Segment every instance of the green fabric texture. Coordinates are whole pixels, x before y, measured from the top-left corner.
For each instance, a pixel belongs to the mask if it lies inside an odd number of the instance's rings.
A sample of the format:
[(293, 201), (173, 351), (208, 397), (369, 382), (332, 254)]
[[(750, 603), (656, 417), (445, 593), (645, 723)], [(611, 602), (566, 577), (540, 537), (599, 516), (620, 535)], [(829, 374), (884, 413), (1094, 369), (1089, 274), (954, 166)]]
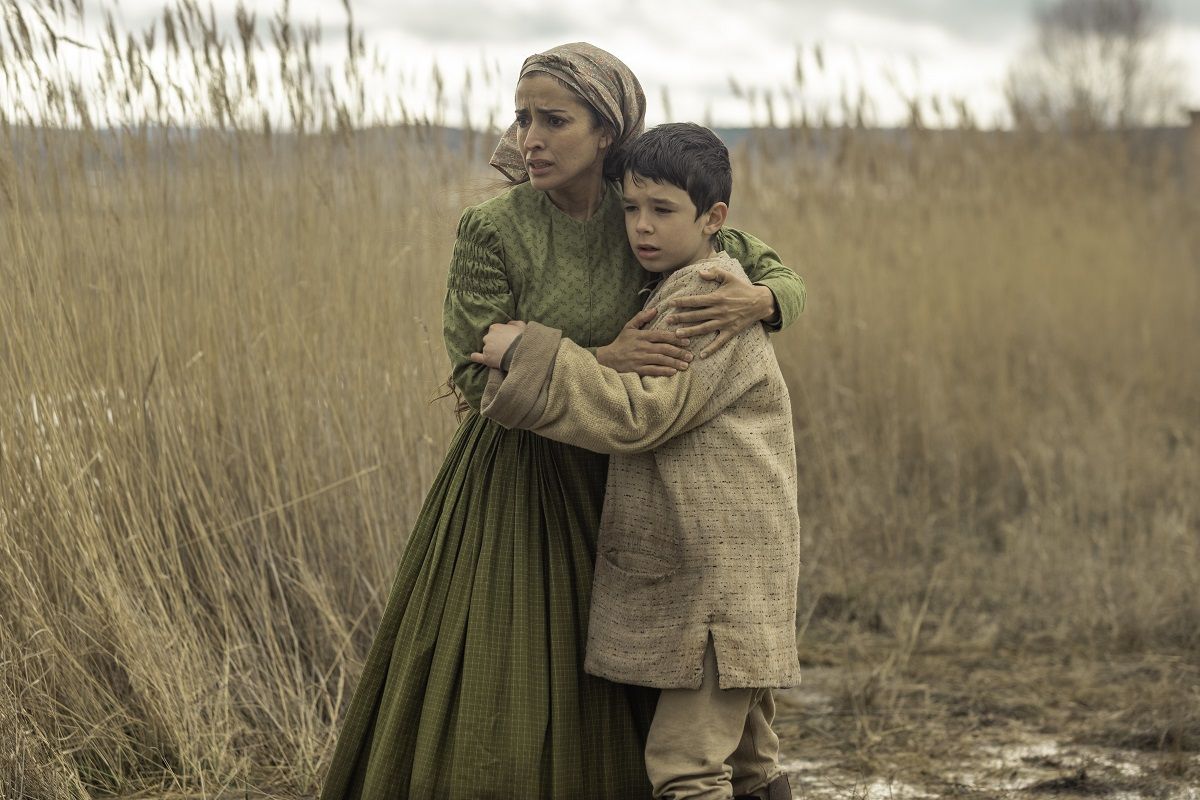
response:
[[(572, 219), (553, 206), (545, 194), (524, 183), (462, 214), (450, 267), (443, 331), (456, 382), (472, 409), (462, 422), (408, 541), (383, 617), (344, 720), (321, 800), (628, 798), (650, 798), (642, 750), (656, 696), (654, 691), (611, 683), (583, 673), (595, 545), (607, 471), (607, 457), (518, 430), (508, 430), (476, 414), (488, 371), (468, 360), (491, 323), (524, 318), (555, 327), (585, 348), (609, 343), (641, 306), (640, 289), (650, 277), (633, 258), (626, 241), (619, 191), (611, 184), (599, 210), (586, 222)], [(768, 279), (787, 325), (803, 306), (803, 284), (764, 244), (747, 235), (729, 231), (722, 241), (728, 253), (746, 264), (752, 280)]]
[(650, 798), (650, 789), (640, 745), (652, 712), (654, 695), (586, 675), (582, 670), (593, 558), (607, 458), (522, 432), (509, 432), (472, 412), (459, 429), (406, 548), (385, 614), (348, 712), (322, 797), (388, 800), (435, 798)]

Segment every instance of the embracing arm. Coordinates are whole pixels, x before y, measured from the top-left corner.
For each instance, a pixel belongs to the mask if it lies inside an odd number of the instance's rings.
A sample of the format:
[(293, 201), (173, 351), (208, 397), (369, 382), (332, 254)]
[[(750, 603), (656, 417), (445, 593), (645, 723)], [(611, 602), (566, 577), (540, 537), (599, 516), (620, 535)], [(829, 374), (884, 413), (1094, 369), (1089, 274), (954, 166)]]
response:
[(806, 299), (806, 291), (803, 279), (791, 269), (783, 264), (778, 255), (771, 247), (752, 235), (732, 228), (723, 228), (719, 235), (723, 250), (742, 264), (751, 282), (770, 288), (774, 296), (780, 320), (777, 325), (768, 324), (769, 329), (777, 331), (790, 326), (802, 312)]
[(598, 362), (619, 372), (632, 372), (644, 377), (673, 375), (677, 370), (686, 370), (694, 355), (687, 350), (688, 340), (667, 329), (649, 327), (658, 315), (658, 308), (648, 308), (641, 311), (625, 324), (616, 339), (608, 345), (595, 348), (587, 348), (596, 358)]
[(508, 321), (515, 315), (516, 303), (511, 291), (498, 234), (489, 221), (476, 209), (468, 208), (461, 217), (450, 266), (443, 312), (443, 332), (446, 348), (452, 365), (454, 382), (472, 408), (478, 409), (488, 377), (488, 367), (470, 361), (470, 355), (477, 347), (491, 323)]
[[(619, 373), (598, 363), (592, 354), (562, 336), (560, 331), (530, 322), (516, 347), (509, 372), (493, 370), (481, 402), (482, 414), (507, 427), (525, 428), (548, 438), (601, 453), (634, 453), (650, 451), (667, 440), (707, 421), (718, 409), (710, 401), (720, 384), (706, 367), (718, 368), (716, 356), (670, 377), (642, 378), (634, 373)], [(736, 348), (726, 347), (721, 352), (730, 353)]]
[(666, 306), (669, 312), (665, 320), (680, 337), (693, 337), (714, 332), (718, 334), (699, 355), (702, 359), (719, 350), (748, 327), (762, 322), (768, 330), (776, 331), (791, 324), (803, 309), (806, 294), (803, 280), (780, 262), (776, 253), (755, 237), (732, 229), (724, 229), (719, 232), (719, 242), (726, 255), (744, 264), (747, 275), (735, 274), (724, 268), (708, 268), (699, 273), (702, 279), (719, 283), (720, 288), (710, 294), (679, 297)]
[[(562, 337), (559, 331), (529, 322), (515, 348), (509, 371), (493, 370), (481, 402), (482, 413), (508, 427), (525, 428), (552, 439), (603, 453), (634, 453), (652, 450), (671, 438), (707, 422), (742, 393), (761, 374), (761, 359), (754, 358), (745, 347), (733, 342), (706, 360), (697, 360), (686, 370), (669, 377), (642, 377), (629, 373), (619, 373), (598, 363), (590, 353)], [(691, 346), (701, 348), (710, 337), (699, 337)], [(688, 291), (705, 291), (693, 283)]]

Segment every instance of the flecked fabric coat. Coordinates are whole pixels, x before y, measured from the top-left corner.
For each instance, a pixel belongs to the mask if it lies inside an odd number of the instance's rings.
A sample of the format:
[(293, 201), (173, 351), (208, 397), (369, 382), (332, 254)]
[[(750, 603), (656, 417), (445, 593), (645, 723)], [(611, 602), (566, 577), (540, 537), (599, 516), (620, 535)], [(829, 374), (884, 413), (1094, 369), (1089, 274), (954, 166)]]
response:
[[(661, 688), (700, 688), (705, 647), (711, 634), (717, 655), (721, 688), (786, 687), (799, 683), (795, 628), (799, 551), (795, 451), (788, 392), (764, 329), (756, 324), (705, 359), (696, 358), (688, 369), (668, 378), (621, 374), (600, 365), (591, 354), (550, 327), (530, 322), (516, 348), (508, 373), (492, 370), (482, 400), (481, 413), (507, 427), (527, 429), (551, 439), (611, 455), (594, 578), (585, 667), (589, 673), (623, 683)], [(711, 292), (717, 286), (698, 277), (698, 270), (715, 265), (742, 274), (739, 264), (722, 252), (670, 274), (651, 295), (646, 306), (658, 305), (670, 297)], [(697, 354), (713, 337), (694, 337), (689, 348)]]

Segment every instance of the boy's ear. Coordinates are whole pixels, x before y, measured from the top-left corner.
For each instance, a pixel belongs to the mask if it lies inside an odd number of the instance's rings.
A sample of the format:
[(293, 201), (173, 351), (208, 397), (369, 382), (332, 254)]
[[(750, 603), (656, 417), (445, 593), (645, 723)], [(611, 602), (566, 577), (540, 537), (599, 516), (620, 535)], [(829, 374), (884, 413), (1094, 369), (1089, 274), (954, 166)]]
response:
[(713, 235), (724, 226), (728, 213), (728, 205), (723, 202), (717, 202), (706, 212), (703, 229), (702, 230), (705, 235)]

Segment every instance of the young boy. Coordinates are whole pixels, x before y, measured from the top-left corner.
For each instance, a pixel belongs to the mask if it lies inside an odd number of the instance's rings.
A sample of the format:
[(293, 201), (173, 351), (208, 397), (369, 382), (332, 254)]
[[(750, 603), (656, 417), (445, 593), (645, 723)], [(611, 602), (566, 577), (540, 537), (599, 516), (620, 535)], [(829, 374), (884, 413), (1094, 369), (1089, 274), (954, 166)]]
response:
[[(493, 326), (475, 360), (493, 367), (481, 412), (500, 423), (612, 456), (599, 535), (585, 667), (588, 673), (614, 681), (662, 689), (646, 745), (646, 763), (656, 798), (791, 798), (786, 776), (779, 771), (772, 689), (799, 683), (795, 633), (796, 594), (799, 565), (795, 453), (788, 393), (763, 326), (755, 325), (674, 376), (641, 378), (601, 366), (590, 353), (544, 325), (517, 322)], [(715, 266), (742, 275), (741, 265), (716, 248), (732, 191), (728, 150), (711, 131), (690, 123), (656, 126), (633, 142), (624, 158), (623, 189), (628, 240), (642, 266), (661, 277), (646, 306), (660, 306), (673, 298), (715, 290), (696, 273)], [(688, 348), (697, 355), (716, 335), (693, 337)], [(665, 314), (659, 314), (652, 327), (665, 327)]]

